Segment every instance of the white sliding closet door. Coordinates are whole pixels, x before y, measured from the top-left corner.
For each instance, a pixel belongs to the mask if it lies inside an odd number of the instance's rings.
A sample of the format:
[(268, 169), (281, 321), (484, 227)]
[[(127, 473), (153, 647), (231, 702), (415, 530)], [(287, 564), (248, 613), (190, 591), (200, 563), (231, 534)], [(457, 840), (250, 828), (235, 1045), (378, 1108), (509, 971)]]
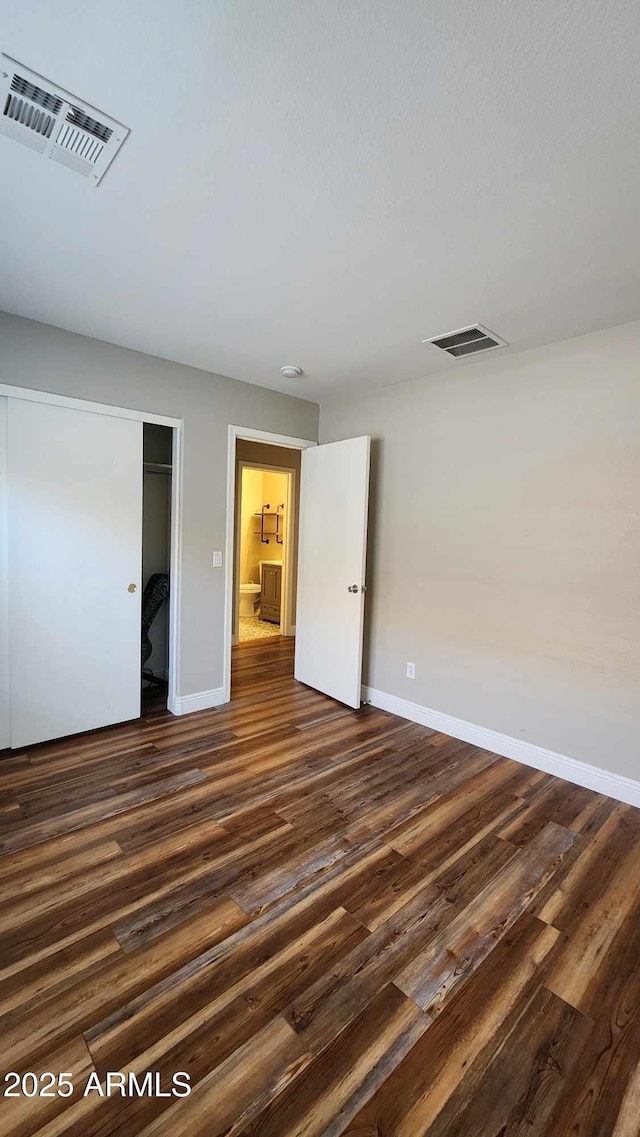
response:
[(22, 746), (135, 718), (140, 714), (140, 609), (142, 520), (142, 422), (9, 397), (7, 407), (9, 639), (11, 746)]
[(0, 396), (0, 751), (11, 746), (9, 692), (8, 605), (7, 552), (7, 526), (6, 521), (7, 497), (7, 398)]

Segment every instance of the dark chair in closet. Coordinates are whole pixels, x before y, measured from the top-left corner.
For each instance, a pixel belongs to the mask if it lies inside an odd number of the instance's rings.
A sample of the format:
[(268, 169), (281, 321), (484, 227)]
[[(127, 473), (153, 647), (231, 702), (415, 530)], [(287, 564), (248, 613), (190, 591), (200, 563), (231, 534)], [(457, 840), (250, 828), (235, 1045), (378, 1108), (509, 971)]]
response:
[(162, 684), (166, 682), (155, 676), (152, 671), (144, 667), (152, 651), (152, 645), (148, 633), (149, 629), (163, 604), (167, 601), (169, 594), (169, 575), (165, 573), (155, 573), (149, 578), (142, 597), (141, 655), (143, 679), (148, 682)]

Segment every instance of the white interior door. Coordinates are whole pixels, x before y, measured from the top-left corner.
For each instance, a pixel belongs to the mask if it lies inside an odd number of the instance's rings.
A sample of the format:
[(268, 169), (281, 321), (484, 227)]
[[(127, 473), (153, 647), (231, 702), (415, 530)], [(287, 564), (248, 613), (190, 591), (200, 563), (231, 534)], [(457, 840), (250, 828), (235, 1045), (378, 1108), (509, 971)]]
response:
[(10, 697), (11, 745), (18, 747), (135, 718), (140, 714), (140, 608), (142, 517), (142, 422), (12, 398), (8, 399), (8, 541)]
[(295, 678), (353, 707), (360, 705), (370, 450), (370, 437), (362, 437), (306, 449), (302, 455), (299, 556), (296, 625)]

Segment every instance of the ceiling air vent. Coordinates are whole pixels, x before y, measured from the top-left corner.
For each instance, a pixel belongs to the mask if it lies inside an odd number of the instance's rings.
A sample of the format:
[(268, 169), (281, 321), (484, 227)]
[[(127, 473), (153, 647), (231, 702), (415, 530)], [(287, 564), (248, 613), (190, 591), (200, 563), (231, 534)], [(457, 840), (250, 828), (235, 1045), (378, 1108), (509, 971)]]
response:
[(422, 343), (431, 343), (455, 358), (471, 355), (500, 347), (508, 346), (506, 341), (481, 325), (479, 324), (442, 335), (425, 339)]
[(85, 177), (94, 185), (98, 184), (129, 133), (128, 128), (50, 82), (9, 57), (2, 54), (0, 77), (0, 133), (42, 154), (46, 159), (54, 161)]

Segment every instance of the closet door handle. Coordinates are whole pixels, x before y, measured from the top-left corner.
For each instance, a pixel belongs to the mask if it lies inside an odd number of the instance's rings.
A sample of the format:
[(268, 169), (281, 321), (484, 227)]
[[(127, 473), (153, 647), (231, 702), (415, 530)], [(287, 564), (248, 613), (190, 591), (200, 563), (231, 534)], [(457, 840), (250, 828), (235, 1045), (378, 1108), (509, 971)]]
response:
[(137, 589), (137, 587), (135, 583), (130, 583), (128, 586), (127, 591), (130, 593), (135, 593)]
[(353, 584), (355, 585), (348, 586), (347, 592), (351, 593), (358, 593), (359, 589), (357, 584)]

